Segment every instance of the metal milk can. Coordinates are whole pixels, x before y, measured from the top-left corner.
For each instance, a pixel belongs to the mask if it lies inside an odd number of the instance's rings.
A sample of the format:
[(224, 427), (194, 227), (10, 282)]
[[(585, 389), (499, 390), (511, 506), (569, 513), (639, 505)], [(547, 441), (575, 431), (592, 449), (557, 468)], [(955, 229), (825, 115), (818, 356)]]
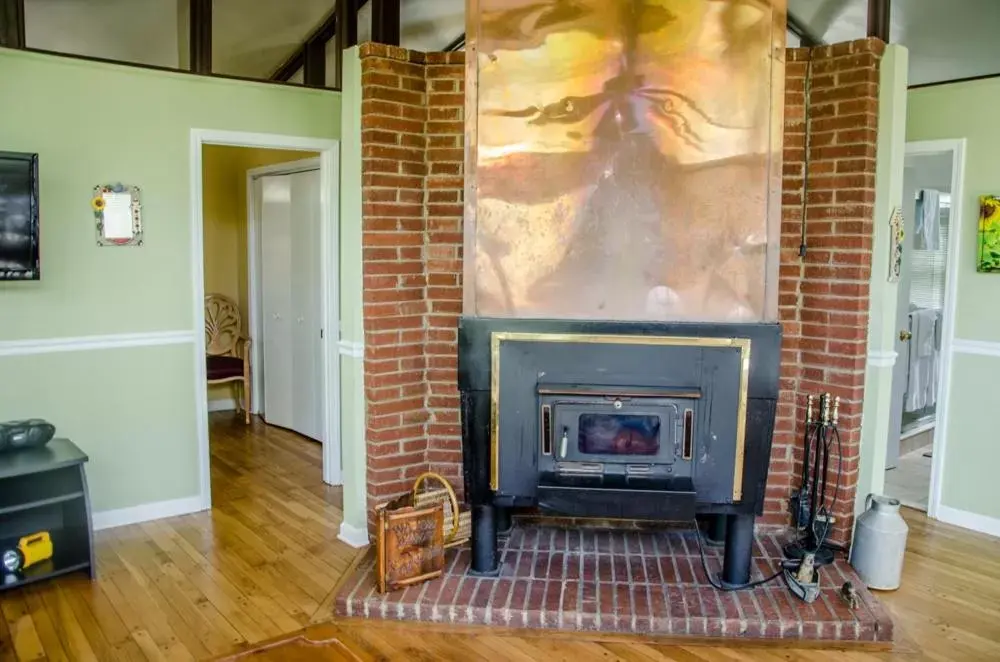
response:
[(871, 494), (866, 498), (866, 510), (857, 520), (851, 552), (850, 562), (863, 582), (870, 588), (880, 590), (896, 590), (900, 585), (901, 575), (908, 531), (908, 527), (900, 513), (900, 500), (884, 496)]

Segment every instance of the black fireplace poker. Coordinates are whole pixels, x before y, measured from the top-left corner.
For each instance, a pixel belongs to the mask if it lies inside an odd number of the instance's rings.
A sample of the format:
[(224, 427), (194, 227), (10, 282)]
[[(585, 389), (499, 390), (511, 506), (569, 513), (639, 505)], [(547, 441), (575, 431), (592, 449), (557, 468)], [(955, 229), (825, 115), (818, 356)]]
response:
[[(818, 418), (814, 418), (815, 397), (810, 394), (807, 399), (806, 422), (804, 437), (803, 474), (799, 491), (792, 496), (794, 528), (802, 533), (798, 539), (786, 545), (784, 549), (785, 556), (790, 559), (801, 559), (809, 554), (814, 555), (814, 565), (818, 567), (833, 562), (835, 548), (826, 541), (833, 523), (833, 512), (839, 497), (841, 477), (842, 447), (838, 425), (840, 398), (824, 392), (819, 398)], [(836, 482), (832, 492), (828, 494), (828, 480), (831, 452), (833, 444), (837, 445), (838, 468), (836, 474)]]

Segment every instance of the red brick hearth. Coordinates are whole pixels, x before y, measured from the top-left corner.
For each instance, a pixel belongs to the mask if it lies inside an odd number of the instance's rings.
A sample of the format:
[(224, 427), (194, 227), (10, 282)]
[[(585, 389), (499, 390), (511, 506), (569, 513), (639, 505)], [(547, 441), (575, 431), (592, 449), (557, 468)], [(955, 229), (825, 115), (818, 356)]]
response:
[[(461, 308), (464, 129), (464, 70), (462, 53), (426, 54), (375, 44), (362, 45), (364, 310), (366, 339), (365, 388), (367, 403), (367, 482), (370, 507), (406, 491), (418, 474), (429, 469), (445, 474), (462, 490), (456, 362), (457, 323)], [(782, 388), (763, 517), (757, 523), (780, 530), (790, 523), (788, 500), (800, 477), (804, 394), (830, 391), (842, 398), (840, 420), (844, 454), (841, 496), (836, 511), (835, 541), (848, 541), (858, 472), (874, 209), (879, 67), (884, 44), (871, 39), (787, 52), (784, 165), (779, 314), (783, 325)], [(807, 254), (799, 256), (803, 210), (806, 215)], [(804, 201), (806, 146), (809, 150), (808, 193)]]
[[(443, 578), (384, 595), (375, 593), (373, 561), (363, 562), (344, 584), (334, 603), (337, 616), (441, 623), (661, 635), (758, 639), (800, 639), (851, 642), (891, 643), (893, 623), (843, 559), (822, 569), (823, 594), (810, 606), (791, 596), (781, 578), (751, 591), (723, 592), (711, 587), (702, 568), (696, 536), (691, 531), (618, 532), (519, 525), (502, 545), (502, 569), (498, 578), (480, 578), (468, 575), (469, 551), (453, 552), (448, 558)], [(758, 538), (755, 553), (756, 574), (772, 574), (781, 557), (780, 536), (766, 534)], [(845, 580), (858, 587), (858, 607), (852, 610), (837, 594)], [(716, 549), (706, 548), (709, 569), (716, 573), (721, 563)]]

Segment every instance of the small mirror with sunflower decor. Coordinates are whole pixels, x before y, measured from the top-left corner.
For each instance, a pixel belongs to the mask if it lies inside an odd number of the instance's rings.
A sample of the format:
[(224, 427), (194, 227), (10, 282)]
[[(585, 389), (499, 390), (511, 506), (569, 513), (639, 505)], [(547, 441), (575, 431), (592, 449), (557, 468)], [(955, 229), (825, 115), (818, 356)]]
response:
[(91, 204), (96, 226), (97, 242), (98, 246), (126, 246), (130, 245), (141, 246), (143, 242), (140, 191), (138, 187), (117, 183), (95, 186)]

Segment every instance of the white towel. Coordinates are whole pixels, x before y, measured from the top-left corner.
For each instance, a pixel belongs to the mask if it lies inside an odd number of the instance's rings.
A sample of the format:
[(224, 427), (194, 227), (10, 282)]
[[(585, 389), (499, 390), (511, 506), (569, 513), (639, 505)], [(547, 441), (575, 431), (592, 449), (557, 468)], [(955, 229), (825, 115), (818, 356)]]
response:
[(914, 248), (920, 250), (939, 250), (940, 236), (940, 192), (932, 189), (922, 189), (916, 207), (916, 228), (914, 240)]
[(936, 404), (938, 361), (939, 352), (936, 346), (935, 339), (939, 316), (938, 311), (930, 309), (916, 309), (909, 314), (911, 336), (908, 349), (908, 364), (907, 389), (904, 404), (905, 412), (915, 412)]

